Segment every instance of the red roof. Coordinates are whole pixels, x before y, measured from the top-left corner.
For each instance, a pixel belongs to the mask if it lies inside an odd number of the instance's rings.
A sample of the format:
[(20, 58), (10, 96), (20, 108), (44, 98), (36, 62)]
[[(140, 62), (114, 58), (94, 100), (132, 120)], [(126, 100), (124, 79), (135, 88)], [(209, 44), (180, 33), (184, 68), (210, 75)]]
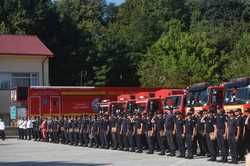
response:
[(0, 55), (20, 55), (39, 56), (44, 56), (53, 57), (53, 53), (41, 42), (37, 36), (21, 35), (0, 35)]

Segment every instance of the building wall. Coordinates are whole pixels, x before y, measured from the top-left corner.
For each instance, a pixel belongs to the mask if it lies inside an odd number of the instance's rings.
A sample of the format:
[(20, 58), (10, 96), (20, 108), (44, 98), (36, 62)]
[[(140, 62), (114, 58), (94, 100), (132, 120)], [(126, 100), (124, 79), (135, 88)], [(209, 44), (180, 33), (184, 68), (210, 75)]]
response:
[[(44, 61), (45, 57), (43, 56), (2, 56), (1, 54), (0, 59), (0, 72), (35, 72), (39, 73), (39, 79), (40, 85), (43, 85), (42, 74), (42, 62)], [(49, 85), (49, 76), (48, 59), (46, 59), (44, 65), (44, 84), (45, 86)]]
[(10, 99), (10, 91), (8, 90), (0, 90), (0, 118), (4, 118), (4, 122), (7, 122), (9, 119), (9, 108), (11, 104)]
[[(48, 59), (49, 58), (45, 59), (47, 57), (41, 56), (15, 56), (7, 55), (5, 56), (1, 55), (0, 58), (0, 72), (6, 72), (10, 73), (15, 72), (25, 72), (29, 73), (31, 72), (38, 73), (39, 77), (39, 85), (49, 86), (49, 74)], [(0, 90), (0, 117), (4, 118), (5, 120), (8, 119), (9, 113), (9, 108), (11, 104), (10, 101), (10, 90)], [(44, 81), (43, 78), (43, 70), (42, 63), (44, 60)]]

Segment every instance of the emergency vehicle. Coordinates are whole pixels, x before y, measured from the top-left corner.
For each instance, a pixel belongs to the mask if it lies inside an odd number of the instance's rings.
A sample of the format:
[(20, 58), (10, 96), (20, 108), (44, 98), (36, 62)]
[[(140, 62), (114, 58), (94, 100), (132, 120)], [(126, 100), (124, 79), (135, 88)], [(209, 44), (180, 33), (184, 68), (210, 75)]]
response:
[(144, 114), (145, 113), (153, 113), (159, 110), (161, 110), (162, 106), (162, 103), (160, 98), (156, 98), (155, 96), (155, 92), (149, 92), (151, 93), (145, 92), (141, 92), (136, 95), (135, 110), (135, 112)]
[(218, 108), (218, 107), (222, 108), (223, 106), (224, 87), (222, 86), (209, 86), (209, 83), (205, 82), (206, 83), (201, 83), (195, 84), (188, 89), (187, 91), (188, 91), (186, 99), (186, 112), (187, 112), (192, 108), (193, 108), (195, 112), (201, 110), (207, 111), (208, 110), (212, 108)]
[(224, 110), (227, 111), (232, 110), (241, 109), (243, 112), (249, 108), (250, 108), (250, 78), (238, 78), (240, 79), (235, 79), (228, 82), (224, 83), (225, 92), (224, 103)]
[(186, 102), (186, 98), (187, 94), (185, 90), (183, 89), (179, 89), (181, 90), (175, 90), (171, 93), (173, 94), (169, 96), (163, 98), (163, 112), (165, 112), (169, 110), (173, 110), (171, 111), (176, 112), (178, 111), (183, 113), (184, 114), (185, 114)]
[(136, 94), (136, 111), (138, 112), (145, 113), (149, 113), (149, 112), (153, 113), (157, 111), (163, 112), (164, 110), (164, 105), (165, 101), (168, 97), (178, 93), (180, 93), (184, 90), (180, 89), (161, 89), (154, 92), (148, 93), (143, 92)]
[(109, 114), (116, 113), (132, 113), (134, 111), (135, 107), (135, 101), (136, 103), (135, 97), (136, 99), (135, 94), (124, 94), (126, 95), (122, 95), (118, 96), (116, 101), (106, 100), (102, 100), (99, 104), (100, 113), (101, 112), (108, 112)]
[[(39, 86), (32, 86), (25, 91), (23, 95), (26, 96), (26, 100), (22, 101), (22, 103), (26, 103), (27, 111), (27, 116), (68, 116), (89, 114), (93, 114), (98, 113), (99, 109), (99, 103), (104, 100), (116, 101), (118, 96), (122, 94), (128, 94), (143, 91), (148, 91), (152, 89), (148, 88), (128, 87), (71, 87)], [(17, 91), (16, 94), (20, 94)]]

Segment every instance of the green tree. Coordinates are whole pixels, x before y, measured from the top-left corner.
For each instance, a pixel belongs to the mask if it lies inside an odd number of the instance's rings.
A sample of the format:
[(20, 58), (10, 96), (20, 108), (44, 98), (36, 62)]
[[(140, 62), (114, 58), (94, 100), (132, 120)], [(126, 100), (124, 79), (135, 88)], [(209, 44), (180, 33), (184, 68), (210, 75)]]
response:
[(122, 6), (118, 7), (118, 10), (114, 9), (112, 13), (116, 13), (116, 17), (105, 27), (102, 34), (97, 42), (98, 54), (98, 63), (102, 67), (96, 67), (96, 81), (100, 84), (115, 86), (132, 86), (139, 85), (138, 66), (139, 61), (142, 59), (148, 48), (152, 46), (161, 36), (167, 29), (168, 22), (171, 18), (175, 18), (179, 20), (184, 24), (186, 24), (188, 16), (185, 12), (185, 1), (183, 0), (127, 0)]
[(248, 69), (250, 66), (250, 34), (248, 33), (246, 33), (242, 35), (240, 40), (236, 43), (234, 50), (231, 52), (230, 61), (228, 64), (225, 68), (224, 73), (224, 79), (230, 79), (240, 77), (248, 77), (250, 76), (250, 72)]
[(219, 63), (216, 59), (216, 51), (215, 47), (209, 44), (209, 39), (206, 33), (200, 32), (193, 33), (185, 32), (180, 31), (180, 23), (175, 26), (170, 28), (169, 32), (164, 36), (154, 45), (149, 50), (145, 58), (141, 63), (139, 68), (139, 72), (141, 76), (141, 83), (145, 86), (152, 86), (183, 87), (188, 86), (195, 83), (207, 80), (208, 81), (213, 81), (217, 74), (216, 67)]
[(53, 84), (68, 85), (92, 85), (95, 83), (93, 82), (95, 75), (94, 67), (96, 64), (96, 56), (97, 52), (95, 40), (99, 35), (102, 28), (103, 8), (104, 4), (102, 0), (92, 0), (88, 1), (74, 0), (61, 0), (56, 3), (56, 10), (58, 14), (58, 28), (56, 34), (56, 49), (55, 51), (57, 56), (55, 58), (52, 62), (52, 67), (55, 69), (52, 72)]

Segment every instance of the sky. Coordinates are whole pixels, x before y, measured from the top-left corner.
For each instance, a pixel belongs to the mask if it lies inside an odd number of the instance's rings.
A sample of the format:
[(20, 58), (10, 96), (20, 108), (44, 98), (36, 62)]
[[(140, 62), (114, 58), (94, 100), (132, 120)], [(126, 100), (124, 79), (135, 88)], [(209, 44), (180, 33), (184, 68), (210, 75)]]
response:
[(114, 4), (119, 5), (125, 1), (126, 0), (106, 0), (108, 4), (109, 3), (116, 3)]

